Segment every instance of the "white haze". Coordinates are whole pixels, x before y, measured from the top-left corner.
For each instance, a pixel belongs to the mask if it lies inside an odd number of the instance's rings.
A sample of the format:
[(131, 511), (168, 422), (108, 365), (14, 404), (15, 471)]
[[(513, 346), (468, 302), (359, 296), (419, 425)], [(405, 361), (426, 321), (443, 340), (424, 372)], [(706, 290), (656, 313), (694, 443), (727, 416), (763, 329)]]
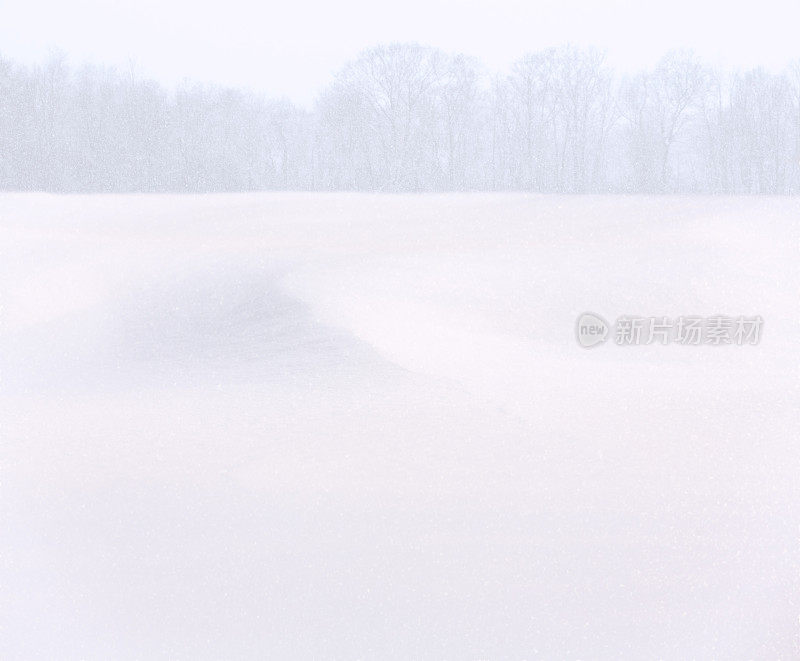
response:
[[(0, 659), (787, 659), (800, 657), (800, 45), (798, 0), (637, 2), (633, 0), (333, 2), (0, 1)], [(744, 346), (578, 346), (575, 319), (588, 311), (605, 317), (762, 316), (762, 342)]]
[(331, 79), (333, 72), (364, 49), (380, 43), (413, 41), (478, 57), (492, 70), (502, 71), (525, 53), (568, 43), (605, 49), (613, 66), (629, 72), (653, 65), (662, 54), (672, 48), (689, 48), (714, 65), (748, 68), (761, 65), (776, 70), (800, 56), (797, 36), (800, 8), (795, 0), (765, 0), (754, 5), (748, 2), (673, 0), (537, 0), (494, 0), (455, 2), (448, 0), (413, 0), (396, 4), (358, 0), (267, 3), (244, 0), (221, 2), (178, 0), (72, 0), (32, 0), (0, 3), (0, 54), (26, 62), (41, 61), (51, 48), (61, 48), (73, 63), (113, 64), (126, 70), (132, 63), (139, 74), (173, 85), (185, 78), (247, 88), (275, 97), (285, 96), (308, 108), (318, 93)]

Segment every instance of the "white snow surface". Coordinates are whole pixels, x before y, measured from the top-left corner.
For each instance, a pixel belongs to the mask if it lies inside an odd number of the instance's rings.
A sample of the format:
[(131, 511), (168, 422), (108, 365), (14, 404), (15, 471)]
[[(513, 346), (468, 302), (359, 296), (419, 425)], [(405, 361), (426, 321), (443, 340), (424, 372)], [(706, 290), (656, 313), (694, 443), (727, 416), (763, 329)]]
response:
[[(409, 658), (796, 658), (800, 653), (800, 198), (301, 194), (190, 196), (0, 194), (0, 657), (4, 659)], [(762, 315), (765, 330), (758, 346), (602, 346), (583, 350), (574, 339), (575, 319), (588, 310), (605, 316)]]

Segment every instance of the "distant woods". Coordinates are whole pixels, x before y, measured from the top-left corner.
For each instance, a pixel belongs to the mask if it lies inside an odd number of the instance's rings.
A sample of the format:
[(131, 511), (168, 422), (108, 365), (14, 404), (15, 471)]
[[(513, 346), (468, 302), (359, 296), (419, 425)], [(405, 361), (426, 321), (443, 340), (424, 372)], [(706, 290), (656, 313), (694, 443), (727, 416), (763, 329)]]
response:
[(717, 71), (686, 52), (670, 52), (652, 69), (633, 75), (616, 75), (597, 51), (565, 47), (525, 55), (504, 75), (489, 75), (476, 60), (413, 44), (396, 44), (370, 49), (341, 69), (310, 110), (238, 90), (186, 84), (173, 90), (119, 71), (94, 67), (70, 68), (60, 56), (29, 68), (0, 59), (0, 189), (69, 192), (196, 192), (278, 190), (483, 191), (800, 194), (800, 61), (779, 74), (757, 69), (744, 72)]

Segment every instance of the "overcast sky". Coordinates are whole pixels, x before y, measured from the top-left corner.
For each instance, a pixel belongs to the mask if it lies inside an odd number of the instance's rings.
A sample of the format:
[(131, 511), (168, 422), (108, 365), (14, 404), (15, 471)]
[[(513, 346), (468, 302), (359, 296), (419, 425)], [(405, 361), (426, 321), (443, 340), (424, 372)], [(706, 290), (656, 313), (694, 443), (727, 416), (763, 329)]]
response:
[(40, 61), (52, 47), (62, 49), (74, 65), (85, 62), (119, 65), (134, 61), (139, 73), (172, 85), (183, 78), (246, 87), (275, 96), (286, 96), (304, 105), (310, 104), (338, 67), (368, 46), (393, 41), (415, 41), (477, 56), (492, 69), (503, 69), (525, 52), (570, 42), (580, 45), (596, 45), (606, 50), (611, 64), (627, 70), (652, 64), (662, 52), (674, 47), (691, 47), (711, 62), (741, 66), (762, 65), (775, 69), (800, 56), (800, 0), (467, 0), (406, 0), (384, 4), (367, 0), (290, 0), (278, 3), (237, 0), (214, 2), (199, 0), (0, 0), (0, 55), (24, 62)]

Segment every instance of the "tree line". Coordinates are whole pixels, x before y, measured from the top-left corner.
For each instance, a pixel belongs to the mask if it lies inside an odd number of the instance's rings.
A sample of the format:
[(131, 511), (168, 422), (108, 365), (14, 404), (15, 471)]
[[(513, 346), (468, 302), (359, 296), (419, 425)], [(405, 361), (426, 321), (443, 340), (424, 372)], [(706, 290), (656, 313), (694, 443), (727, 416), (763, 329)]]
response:
[(70, 68), (63, 56), (52, 56), (45, 63), (27, 67), (0, 58), (0, 189), (66, 192), (194, 192), (270, 190), (481, 191), (797, 194), (800, 190), (800, 61), (778, 74), (764, 70), (726, 71), (709, 67), (690, 52), (670, 51), (654, 68), (631, 75), (615, 74), (599, 51), (568, 46), (527, 54), (502, 75), (488, 75), (478, 60), (415, 44), (394, 44), (368, 49), (341, 69), (310, 110), (241, 90), (186, 83), (172, 90), (128, 72), (99, 67)]

